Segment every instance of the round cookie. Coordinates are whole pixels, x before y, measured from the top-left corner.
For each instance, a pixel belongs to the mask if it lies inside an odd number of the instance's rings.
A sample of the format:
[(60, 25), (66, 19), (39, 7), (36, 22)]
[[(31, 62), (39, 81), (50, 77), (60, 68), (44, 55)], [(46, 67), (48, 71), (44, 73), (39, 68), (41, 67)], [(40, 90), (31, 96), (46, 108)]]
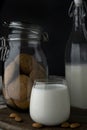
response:
[(13, 107), (17, 107), (16, 106), (14, 102), (9, 96), (7, 92), (6, 88), (3, 89), (3, 94), (7, 104)]
[(36, 79), (46, 78), (47, 74), (46, 75), (46, 71), (38, 62), (36, 66), (31, 72), (30, 75), (31, 80), (34, 81)]
[(4, 82), (5, 86), (8, 85), (11, 81), (12, 80), (17, 76), (19, 72), (18, 69), (19, 69), (15, 62), (14, 61), (10, 63), (9, 63), (7, 67), (5, 68), (4, 77)]
[(26, 101), (22, 101), (14, 100), (14, 102), (18, 108), (23, 109), (23, 110), (29, 108), (29, 101), (25, 100)]
[(15, 61), (18, 65), (20, 67), (20, 71), (21, 70), (23, 74), (29, 75), (30, 71), (31, 73), (32, 67), (32, 59), (33, 59), (31, 55), (22, 53), (23, 54), (18, 55), (15, 59)]
[(11, 99), (7, 99), (9, 100), (6, 100), (7, 105), (12, 106), (10, 107), (16, 108), (16, 106), (13, 100)]
[(8, 93), (9, 97), (10, 97), (14, 100), (15, 99), (16, 100), (23, 101), (29, 97), (30, 95), (31, 90), (32, 86), (32, 83), (29, 77), (25, 75), (19, 75), (13, 82), (9, 84), (7, 90), (8, 88)]

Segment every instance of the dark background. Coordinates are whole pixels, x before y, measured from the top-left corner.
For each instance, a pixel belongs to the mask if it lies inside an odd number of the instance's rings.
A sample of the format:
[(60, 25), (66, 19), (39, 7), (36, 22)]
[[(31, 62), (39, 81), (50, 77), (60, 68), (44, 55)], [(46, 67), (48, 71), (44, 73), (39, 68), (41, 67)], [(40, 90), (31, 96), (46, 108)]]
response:
[(71, 1), (72, 0), (0, 0), (0, 17), (1, 21), (25, 21), (41, 25), (46, 32), (47, 30), (49, 37), (49, 41), (43, 47), (43, 49), (47, 58), (49, 70), (49, 74), (64, 76), (65, 75), (64, 64), (64, 59), (65, 49), (69, 35), (71, 31), (72, 27), (72, 19), (70, 19), (68, 15), (68, 11)]

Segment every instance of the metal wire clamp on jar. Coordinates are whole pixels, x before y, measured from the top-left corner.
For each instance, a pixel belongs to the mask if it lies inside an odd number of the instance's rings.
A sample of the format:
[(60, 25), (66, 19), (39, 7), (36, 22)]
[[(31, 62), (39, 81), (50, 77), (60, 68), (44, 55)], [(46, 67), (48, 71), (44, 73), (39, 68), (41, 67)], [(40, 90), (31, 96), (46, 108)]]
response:
[(24, 110), (28, 109), (29, 105), (29, 99), (31, 91), (32, 86), (35, 79), (40, 78), (46, 78), (48, 75), (48, 70), (47, 61), (43, 51), (41, 47), (41, 38), (43, 34), (42, 28), (40, 26), (34, 25), (30, 25), (19, 22), (10, 22), (9, 24), (5, 23), (6, 34), (4, 34), (4, 39), (3, 37), (2, 42), (5, 42), (8, 47), (9, 52), (6, 57), (7, 57), (4, 63), (4, 67), (3, 82), (4, 85), (3, 90), (4, 97), (8, 106), (18, 109)]

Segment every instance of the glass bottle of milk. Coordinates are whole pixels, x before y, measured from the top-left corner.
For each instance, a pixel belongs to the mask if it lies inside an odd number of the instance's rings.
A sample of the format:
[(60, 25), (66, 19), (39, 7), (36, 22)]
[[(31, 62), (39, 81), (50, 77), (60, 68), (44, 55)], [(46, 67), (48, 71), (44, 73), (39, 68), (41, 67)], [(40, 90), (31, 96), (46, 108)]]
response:
[(72, 17), (73, 17), (73, 26), (71, 34), (69, 38), (68, 43), (66, 47), (65, 58), (65, 75), (69, 88), (71, 102), (71, 106), (74, 107), (83, 109), (87, 109), (87, 34), (85, 26), (85, 18), (87, 9), (86, 8), (86, 3), (81, 0), (74, 0), (71, 4), (69, 11), (69, 15)]

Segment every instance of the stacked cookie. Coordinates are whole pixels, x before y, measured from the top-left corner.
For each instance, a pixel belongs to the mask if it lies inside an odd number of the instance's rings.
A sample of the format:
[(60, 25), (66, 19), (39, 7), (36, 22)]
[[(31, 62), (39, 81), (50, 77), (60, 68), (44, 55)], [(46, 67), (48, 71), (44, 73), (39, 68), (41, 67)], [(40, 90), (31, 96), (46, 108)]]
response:
[(27, 109), (28, 109), (29, 105), (29, 101), (30, 95), (34, 80), (40, 78), (45, 78), (46, 76), (46, 71), (45, 69), (41, 64), (37, 63), (37, 62), (34, 57), (28, 54), (21, 53), (21, 54), (16, 56), (14, 60), (15, 61), (10, 62), (5, 69), (4, 76), (4, 85), (5, 87), (3, 89), (3, 93), (6, 100), (7, 104), (15, 108), (19, 108), (24, 110)]

